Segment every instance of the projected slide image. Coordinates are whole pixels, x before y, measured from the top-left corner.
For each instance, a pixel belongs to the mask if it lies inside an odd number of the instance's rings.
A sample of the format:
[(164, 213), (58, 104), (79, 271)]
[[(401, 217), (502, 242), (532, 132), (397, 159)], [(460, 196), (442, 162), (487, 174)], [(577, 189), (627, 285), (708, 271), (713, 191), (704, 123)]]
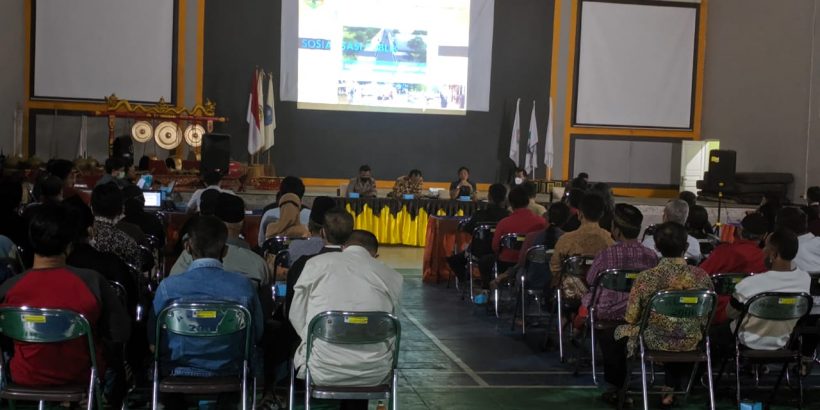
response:
[(384, 83), (361, 81), (350, 81), (338, 80), (338, 104), (361, 105), (374, 105), (398, 107), (413, 107), (423, 109), (465, 109), (465, 87), (461, 85), (448, 85), (430, 88), (422, 84), (394, 83)]
[(369, 71), (394, 72), (398, 71), (423, 74), (426, 66), (427, 56), (426, 31), (416, 30), (411, 33), (403, 33), (395, 29), (360, 27), (344, 27), (342, 48), (343, 52), (344, 71), (358, 71), (365, 70)]

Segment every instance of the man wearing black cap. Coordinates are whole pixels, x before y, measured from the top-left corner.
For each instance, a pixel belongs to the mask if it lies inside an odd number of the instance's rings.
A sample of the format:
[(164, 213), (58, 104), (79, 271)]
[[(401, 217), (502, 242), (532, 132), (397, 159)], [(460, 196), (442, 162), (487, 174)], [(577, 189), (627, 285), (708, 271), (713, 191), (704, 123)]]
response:
[[(741, 225), (737, 231), (739, 235), (733, 242), (720, 245), (713, 250), (709, 257), (699, 266), (710, 275), (721, 273), (758, 273), (767, 271), (763, 251), (757, 246), (767, 232), (768, 222), (765, 216), (758, 213), (753, 213), (748, 215), (742, 220)], [(720, 296), (713, 323), (720, 324), (727, 321), (726, 308), (731, 298), (727, 296)]]
[[(222, 261), (225, 271), (240, 273), (250, 279), (256, 288), (266, 288), (270, 283), (271, 276), (265, 260), (251, 250), (249, 244), (239, 237), (243, 229), (245, 213), (244, 201), (238, 196), (224, 192), (219, 194), (214, 215), (221, 220), (227, 227), (228, 233), (226, 244), (228, 250)], [(179, 257), (172, 268), (170, 274), (174, 275), (186, 272), (193, 259), (186, 249)]]

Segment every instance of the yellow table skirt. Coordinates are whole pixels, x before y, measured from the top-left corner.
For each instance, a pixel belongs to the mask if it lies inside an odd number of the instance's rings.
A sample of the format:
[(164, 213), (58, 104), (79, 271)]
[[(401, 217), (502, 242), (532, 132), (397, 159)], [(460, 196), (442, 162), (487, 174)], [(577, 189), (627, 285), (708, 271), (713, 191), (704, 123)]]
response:
[[(381, 244), (403, 245), (421, 247), (425, 246), (429, 215), (425, 209), (419, 209), (415, 218), (407, 211), (407, 207), (403, 206), (399, 212), (393, 215), (387, 205), (382, 208), (378, 215), (372, 210), (368, 204), (364, 204), (362, 212), (357, 215), (353, 210), (350, 204), (346, 204), (346, 209), (354, 218), (354, 229), (365, 230), (374, 233)], [(440, 216), (446, 216), (446, 212), (441, 208), (436, 215)], [(464, 212), (460, 210), (456, 216), (463, 216)]]

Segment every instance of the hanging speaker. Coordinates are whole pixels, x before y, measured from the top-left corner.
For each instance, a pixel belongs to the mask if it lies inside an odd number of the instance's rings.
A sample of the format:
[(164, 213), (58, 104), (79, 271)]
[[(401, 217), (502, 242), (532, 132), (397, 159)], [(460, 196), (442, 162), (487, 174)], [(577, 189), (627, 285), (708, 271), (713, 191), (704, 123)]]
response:
[(213, 171), (225, 174), (228, 172), (230, 157), (230, 135), (226, 134), (216, 134), (212, 133), (203, 135), (202, 144), (200, 169), (201, 175)]

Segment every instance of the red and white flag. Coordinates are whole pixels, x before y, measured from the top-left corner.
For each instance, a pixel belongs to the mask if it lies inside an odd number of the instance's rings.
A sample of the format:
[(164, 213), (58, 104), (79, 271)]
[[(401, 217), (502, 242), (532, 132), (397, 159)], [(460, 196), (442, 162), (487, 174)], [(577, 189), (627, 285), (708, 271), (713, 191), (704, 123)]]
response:
[(260, 73), (259, 69), (256, 69), (253, 76), (246, 120), (249, 126), (248, 137), (248, 153), (252, 155), (258, 152), (264, 145), (265, 139), (263, 131), (264, 112), (264, 108), (262, 88), (262, 81), (264, 76)]

